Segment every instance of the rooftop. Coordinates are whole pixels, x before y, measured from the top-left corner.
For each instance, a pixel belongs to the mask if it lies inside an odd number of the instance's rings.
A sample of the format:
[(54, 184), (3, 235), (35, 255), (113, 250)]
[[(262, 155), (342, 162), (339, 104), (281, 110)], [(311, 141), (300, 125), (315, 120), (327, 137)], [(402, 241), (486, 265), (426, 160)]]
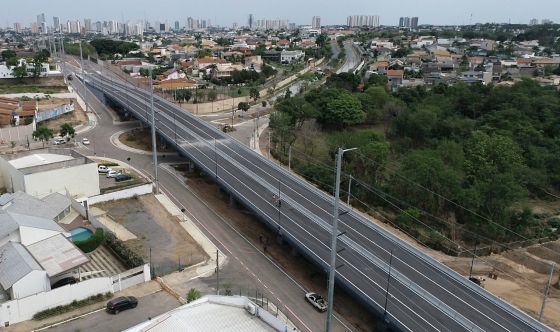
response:
[[(125, 331), (132, 332), (151, 331), (149, 332), (166, 331), (219, 331), (223, 332), (234, 331), (238, 332), (261, 331), (285, 331), (288, 329), (287, 325), (265, 310), (257, 306), (246, 298), (237, 296), (222, 296), (210, 295), (175, 309), (159, 316), (154, 319), (137, 325)], [(254, 314), (251, 313), (251, 309), (255, 309)]]
[(56, 235), (28, 246), (27, 249), (35, 259), (43, 268), (47, 273), (49, 277), (52, 277), (87, 263), (89, 260), (73, 243), (61, 234)]
[(0, 260), (0, 284), (5, 291), (14, 285), (19, 280), (32, 271), (36, 270), (41, 271), (42, 269), (25, 248), (19, 243), (13, 242), (9, 242), (0, 248), (0, 252), (2, 253), (2, 260)]
[(41, 199), (35, 197), (20, 191), (13, 193), (7, 193), (0, 196), (0, 209), (13, 213), (24, 214), (53, 220), (71, 205), (70, 199), (62, 194), (56, 193), (51, 194)]
[(65, 233), (65, 230), (60, 227), (57, 223), (50, 219), (43, 218), (10, 212), (4, 212), (0, 214), (0, 238), (6, 236), (22, 227), (26, 227), (35, 228), (54, 231), (61, 233)]
[(9, 163), (17, 169), (21, 169), (34, 166), (45, 165), (75, 159), (71, 156), (61, 155), (56, 154), (44, 153), (34, 154), (23, 157), (16, 159), (10, 160)]

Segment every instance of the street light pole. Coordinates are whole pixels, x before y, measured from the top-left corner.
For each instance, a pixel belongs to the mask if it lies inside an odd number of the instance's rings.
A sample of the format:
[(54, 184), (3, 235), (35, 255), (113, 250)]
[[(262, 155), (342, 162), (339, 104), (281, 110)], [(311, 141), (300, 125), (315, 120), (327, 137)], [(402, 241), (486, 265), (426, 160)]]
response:
[(80, 44), (79, 42), (80, 50), (80, 63), (82, 78), (83, 83), (84, 101), (86, 108), (85, 112), (87, 113), (88, 112), (87, 93), (86, 85), (85, 74), (83, 63), (83, 62), (82, 42), (80, 38)]
[(349, 177), (348, 193), (347, 202), (348, 207), (350, 207), (351, 190), (352, 176), (351, 174)]
[(349, 151), (356, 150), (356, 148), (346, 149), (339, 148), (338, 150), (336, 162), (336, 178), (334, 204), (333, 213), (331, 247), (330, 268), (329, 272), (328, 287), (327, 311), (326, 332), (332, 332), (333, 303), (334, 293), (334, 286), (336, 270), (337, 240), (339, 235), (338, 232), (338, 225), (340, 193), (340, 175), (341, 171), (343, 154)]
[(151, 68), (149, 74), (150, 81), (151, 103), (151, 118), (152, 126), (151, 130), (152, 140), (152, 150), (153, 154), (154, 172), (154, 179), (156, 191), (156, 194), (159, 194), (158, 170), (157, 150), (156, 139), (155, 114), (154, 105), (153, 86), (152, 73)]

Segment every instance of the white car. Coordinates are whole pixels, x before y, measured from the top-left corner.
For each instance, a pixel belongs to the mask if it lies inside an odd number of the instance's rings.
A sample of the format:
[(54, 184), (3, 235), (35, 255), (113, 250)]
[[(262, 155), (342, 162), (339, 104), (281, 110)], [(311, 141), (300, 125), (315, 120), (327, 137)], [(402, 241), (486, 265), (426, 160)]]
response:
[(108, 170), (106, 177), (109, 178), (114, 178), (119, 175), (122, 174), (120, 171), (110, 170), (109, 172)]
[(107, 173), (111, 171), (112, 171), (112, 169), (104, 165), (100, 165), (99, 167), (98, 165), (98, 172), (101, 173)]
[(90, 143), (89, 139), (84, 137), (83, 139), (82, 137), (82, 144), (85, 145), (90, 145)]
[(327, 302), (323, 297), (318, 294), (311, 292), (305, 294), (305, 299), (314, 306), (317, 310), (321, 312), (325, 312), (327, 309)]
[(54, 139), (53, 144), (56, 145), (61, 145), (66, 143), (66, 140), (65, 140), (61, 138), (56, 138), (58, 139)]

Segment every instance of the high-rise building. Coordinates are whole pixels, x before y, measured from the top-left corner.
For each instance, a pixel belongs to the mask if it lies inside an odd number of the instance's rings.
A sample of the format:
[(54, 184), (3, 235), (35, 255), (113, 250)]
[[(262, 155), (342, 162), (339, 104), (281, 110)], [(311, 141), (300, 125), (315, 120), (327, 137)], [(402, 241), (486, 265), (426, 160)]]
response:
[(70, 33), (74, 34), (81, 33), (81, 25), (80, 21), (67, 21), (67, 32)]
[(315, 29), (320, 29), (321, 27), (321, 20), (320, 16), (313, 16), (312, 21), (312, 28)]
[(92, 31), (91, 19), (84, 19), (84, 27), (86, 32), (88, 32)]
[(36, 22), (33, 22), (31, 25), (31, 33), (33, 34), (37, 34), (38, 32), (38, 27)]
[(53, 28), (55, 32), (59, 32), (60, 30), (60, 22), (59, 17), (53, 17)]
[(399, 21), (399, 25), (397, 26), (401, 27), (404, 27), (404, 19), (405, 19), (404, 17), (400, 17)]
[(14, 29), (16, 33), (21, 33), (21, 24), (19, 23), (14, 23)]
[(348, 16), (347, 21), (347, 25), (350, 27), (378, 27), (379, 25), (379, 16), (377, 15), (354, 15), (352, 16)]
[(249, 14), (248, 21), (248, 25), (249, 29), (253, 29), (254, 25), (255, 21), (254, 23), (254, 18), (253, 14)]
[(195, 29), (194, 24), (194, 19), (192, 17), (188, 17), (187, 20), (187, 30), (193, 30)]
[(552, 20), (548, 19), (542, 19), (541, 22), (541, 24), (545, 25), (549, 24), (553, 24), (554, 22)]
[(159, 26), (159, 32), (166, 32), (166, 24), (164, 23), (160, 23)]
[(180, 25), (179, 21), (175, 21), (174, 24), (174, 29), (175, 31), (179, 31), (180, 29)]
[(46, 24), (45, 15), (46, 14), (42, 13), (38, 15), (37, 16), (37, 29), (38, 33), (46, 33)]
[(416, 29), (418, 28), (418, 24), (419, 18), (417, 17), (412, 17), (410, 23), (410, 28), (412, 29)]
[(538, 19), (534, 18), (530, 20), (529, 25), (538, 25), (538, 21), (539, 23)]

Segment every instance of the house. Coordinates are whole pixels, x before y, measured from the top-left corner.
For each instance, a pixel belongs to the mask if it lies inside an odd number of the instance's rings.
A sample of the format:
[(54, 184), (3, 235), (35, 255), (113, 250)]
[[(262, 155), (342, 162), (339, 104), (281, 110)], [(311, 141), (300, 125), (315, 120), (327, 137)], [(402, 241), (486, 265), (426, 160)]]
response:
[(492, 72), (484, 71), (465, 71), (467, 72), (462, 72), (460, 77), (459, 78), (460, 81), (464, 83), (471, 84), (480, 83), (486, 85), (491, 83), (492, 81)]
[(266, 51), (261, 55), (262, 59), (267, 60), (278, 62), (282, 61), (281, 60), (281, 53), (280, 51), (272, 50), (270, 51)]
[(371, 65), (370, 66), (370, 71), (376, 73), (381, 74), (385, 74), (389, 67), (389, 62), (387, 61), (378, 61)]
[(201, 70), (205, 69), (210, 66), (215, 65), (222, 64), (226, 63), (226, 61), (222, 59), (218, 58), (206, 57), (202, 57), (204, 58), (199, 58), (194, 60), (195, 64), (194, 66), (199, 70)]
[(386, 74), (387, 76), (389, 89), (392, 91), (396, 91), (402, 85), (403, 81), (404, 74), (404, 70), (387, 70)]
[(283, 50), (280, 55), (280, 62), (283, 63), (289, 63), (296, 62), (304, 58), (305, 54), (303, 51), (299, 50), (291, 51)]
[(0, 159), (0, 187), (9, 192), (21, 191), (40, 198), (44, 197), (56, 192), (65, 194), (68, 192), (71, 196), (79, 198), (92, 196), (100, 194), (99, 179), (96, 163), (90, 159), (73, 150), (49, 148), (45, 149), (3, 155)]
[(244, 69), (242, 65), (237, 65), (229, 63), (225, 63), (223, 64), (219, 64), (213, 69), (211, 74), (213, 78), (221, 79), (224, 78), (228, 78), (232, 76), (234, 71), (240, 71)]
[(160, 81), (173, 80), (181, 79), (186, 77), (186, 74), (181, 71), (180, 71), (175, 68), (170, 68), (172, 69), (169, 69), (160, 75)]
[[(53, 64), (53, 69), (49, 63), (41, 63), (38, 77), (60, 76), (62, 74), (58, 64)], [(15, 78), (13, 75), (13, 71), (16, 66), (8, 66), (4, 64), (0, 64), (0, 79), (5, 79)], [(31, 62), (29, 63), (24, 59), (18, 59), (18, 66), (26, 66), (27, 77), (33, 77), (35, 74), (35, 64)]]
[(71, 200), (65, 195), (58, 193), (54, 193), (42, 198), (35, 197), (20, 191), (13, 193), (6, 193), (0, 196), (0, 210), (12, 213), (23, 214), (48, 219), (57, 222), (62, 222), (73, 219), (78, 215), (71, 207)]

